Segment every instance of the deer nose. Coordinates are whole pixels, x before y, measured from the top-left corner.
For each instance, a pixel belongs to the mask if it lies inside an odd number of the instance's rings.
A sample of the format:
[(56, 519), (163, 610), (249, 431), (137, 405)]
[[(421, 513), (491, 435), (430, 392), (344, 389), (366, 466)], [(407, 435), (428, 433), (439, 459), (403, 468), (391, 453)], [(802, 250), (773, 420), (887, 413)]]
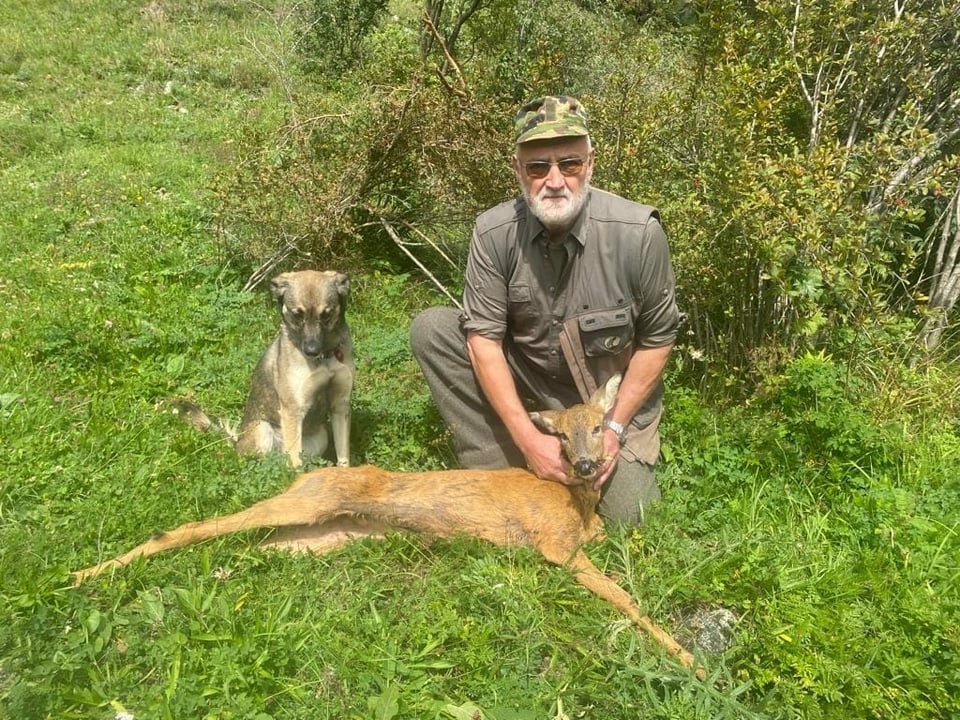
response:
[(587, 459), (579, 459), (573, 466), (576, 475), (582, 478), (589, 478), (595, 473), (597, 466), (597, 462)]

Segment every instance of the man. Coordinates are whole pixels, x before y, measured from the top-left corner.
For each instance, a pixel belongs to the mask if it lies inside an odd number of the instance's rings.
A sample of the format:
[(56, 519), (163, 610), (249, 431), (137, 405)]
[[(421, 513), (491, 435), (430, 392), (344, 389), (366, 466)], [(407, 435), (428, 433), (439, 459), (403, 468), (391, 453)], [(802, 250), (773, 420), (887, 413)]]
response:
[(516, 118), (513, 166), (523, 196), (481, 214), (475, 224), (466, 271), (463, 315), (452, 308), (430, 308), (413, 321), (411, 343), (439, 410), (451, 430), (459, 459), (465, 467), (528, 466), (539, 478), (564, 483), (576, 482), (557, 438), (540, 432), (528, 418), (528, 410), (566, 407), (585, 400), (614, 373), (624, 373), (618, 398), (605, 423), (605, 447), (610, 459), (600, 470), (593, 483), (603, 489), (598, 511), (608, 519), (631, 524), (641, 523), (643, 509), (660, 498), (653, 468), (659, 454), (658, 428), (663, 398), (662, 373), (676, 338), (679, 321), (670, 256), (657, 210), (590, 187), (594, 159), (584, 108), (574, 97), (543, 97), (522, 107)]

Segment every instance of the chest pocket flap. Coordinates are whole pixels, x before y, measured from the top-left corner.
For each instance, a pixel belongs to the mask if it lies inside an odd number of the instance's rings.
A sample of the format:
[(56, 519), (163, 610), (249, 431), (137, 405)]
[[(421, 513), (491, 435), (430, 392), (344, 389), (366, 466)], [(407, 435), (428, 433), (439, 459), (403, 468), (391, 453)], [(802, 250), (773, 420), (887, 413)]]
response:
[(508, 301), (512, 303), (521, 303), (530, 302), (532, 297), (531, 291), (528, 285), (522, 284), (511, 284), (508, 288)]
[(579, 326), (582, 344), (586, 355), (592, 357), (608, 355), (615, 355), (627, 349), (631, 344), (634, 333), (629, 308), (614, 308), (584, 315), (579, 318)]

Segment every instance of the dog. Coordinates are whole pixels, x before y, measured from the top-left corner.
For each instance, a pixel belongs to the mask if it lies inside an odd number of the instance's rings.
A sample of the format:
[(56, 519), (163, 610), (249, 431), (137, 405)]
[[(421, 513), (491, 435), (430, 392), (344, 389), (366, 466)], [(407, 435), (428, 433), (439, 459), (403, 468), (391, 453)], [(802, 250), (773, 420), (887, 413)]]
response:
[(281, 274), (271, 280), (271, 290), (281, 317), (280, 333), (261, 356), (252, 377), (250, 390), (239, 432), (235, 434), (226, 422), (211, 419), (193, 402), (181, 399), (173, 401), (176, 412), (198, 430), (214, 429), (228, 436), (239, 453), (262, 455), (273, 450), (284, 450), (294, 468), (300, 466), (304, 455), (323, 455), (328, 445), (327, 419), (332, 427), (337, 466), (348, 467), (350, 459), (351, 396), (355, 373), (351, 333), (345, 317), (350, 281), (346, 274), (333, 271), (305, 270)]
[(584, 544), (603, 537), (603, 523), (595, 511), (600, 492), (592, 488), (592, 479), (603, 465), (603, 419), (613, 406), (621, 378), (617, 374), (595, 392), (588, 402), (565, 410), (531, 413), (531, 418), (542, 431), (556, 435), (580, 482), (568, 485), (539, 479), (527, 470), (516, 468), (497, 470), (468, 469), (425, 472), (393, 473), (371, 466), (351, 468), (327, 467), (300, 475), (286, 491), (234, 514), (188, 523), (153, 538), (118, 557), (73, 573), (76, 585), (111, 568), (124, 566), (136, 559), (235, 532), (258, 528), (286, 528), (292, 531), (267, 545), (325, 553), (360, 536), (379, 535), (392, 530), (409, 530), (442, 537), (468, 535), (503, 546), (533, 546), (548, 562), (568, 568), (582, 585), (626, 614), (635, 624), (702, 679), (705, 674), (688, 651), (640, 610), (633, 597), (596, 567), (583, 550)]

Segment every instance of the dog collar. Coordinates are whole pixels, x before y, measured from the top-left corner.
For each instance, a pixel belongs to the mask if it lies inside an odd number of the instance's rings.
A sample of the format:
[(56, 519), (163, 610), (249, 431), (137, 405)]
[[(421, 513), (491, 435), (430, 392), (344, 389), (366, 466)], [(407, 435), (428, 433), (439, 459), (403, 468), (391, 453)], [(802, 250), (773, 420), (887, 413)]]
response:
[(341, 346), (337, 346), (337, 347), (330, 351), (323, 353), (322, 358), (325, 360), (331, 357), (335, 357), (339, 362), (343, 362), (344, 358), (344, 354), (343, 350)]

